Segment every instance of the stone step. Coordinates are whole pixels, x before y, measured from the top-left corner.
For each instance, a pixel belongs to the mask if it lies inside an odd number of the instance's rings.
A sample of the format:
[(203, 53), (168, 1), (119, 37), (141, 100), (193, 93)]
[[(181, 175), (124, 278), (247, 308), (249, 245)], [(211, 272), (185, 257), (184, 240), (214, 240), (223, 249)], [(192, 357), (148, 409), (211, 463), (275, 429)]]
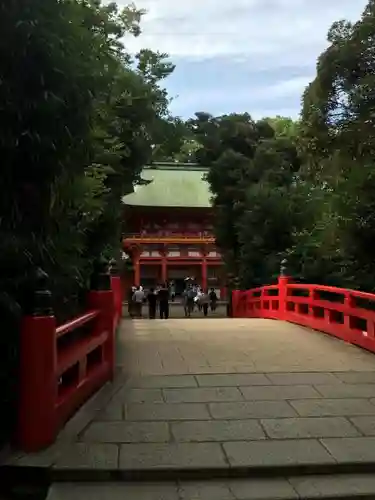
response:
[(284, 464), (208, 467), (191, 466), (187, 467), (162, 467), (127, 469), (96, 466), (88, 466), (76, 467), (66, 464), (62, 466), (55, 464), (50, 467), (42, 463), (32, 466), (21, 465), (13, 466), (3, 466), (0, 470), (0, 484), (7, 482), (13, 484), (34, 482), (38, 483), (69, 482), (94, 482), (98, 483), (123, 482), (140, 482), (207, 481), (212, 480), (225, 481), (247, 479), (274, 479), (286, 477), (302, 477), (314, 475), (348, 475), (353, 474), (360, 475), (373, 474), (375, 470), (375, 462), (362, 462), (330, 463)]
[(375, 477), (371, 474), (366, 475), (346, 474), (345, 475), (293, 476), (283, 478), (214, 480), (208, 481), (184, 481), (180, 482), (134, 483), (53, 483), (48, 493), (47, 500), (81, 500), (85, 498), (92, 500), (211, 500), (294, 500), (298, 499), (311, 500), (318, 498), (328, 500), (337, 500), (375, 498)]

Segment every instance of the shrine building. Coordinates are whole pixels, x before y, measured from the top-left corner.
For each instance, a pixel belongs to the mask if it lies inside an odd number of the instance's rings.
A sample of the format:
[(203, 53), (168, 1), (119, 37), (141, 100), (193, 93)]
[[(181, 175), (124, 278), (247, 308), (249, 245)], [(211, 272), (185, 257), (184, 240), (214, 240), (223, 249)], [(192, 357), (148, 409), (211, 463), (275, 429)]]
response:
[(212, 223), (212, 209), (210, 201), (211, 195), (208, 183), (203, 178), (208, 169), (194, 164), (158, 163), (144, 168), (142, 172), (143, 185), (136, 186), (134, 192), (123, 197), (125, 226), (127, 231), (123, 236), (123, 252), (131, 257), (133, 265), (133, 271), (125, 277), (125, 286), (140, 285), (147, 288), (169, 281), (175, 282), (177, 295), (183, 291), (185, 277), (193, 277), (198, 284), (205, 288), (215, 288), (221, 297), (225, 295), (223, 268), (221, 257), (215, 246)]

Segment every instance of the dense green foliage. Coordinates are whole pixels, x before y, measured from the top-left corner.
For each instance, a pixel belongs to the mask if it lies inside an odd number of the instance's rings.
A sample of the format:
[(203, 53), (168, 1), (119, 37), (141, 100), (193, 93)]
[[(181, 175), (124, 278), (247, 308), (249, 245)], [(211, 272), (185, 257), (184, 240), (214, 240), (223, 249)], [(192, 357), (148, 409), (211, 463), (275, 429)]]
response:
[(316, 77), (303, 94), (301, 118), (298, 122), (282, 117), (266, 118), (255, 123), (248, 114), (214, 117), (200, 112), (189, 125), (200, 147), (196, 153), (196, 160), (211, 167), (207, 178), (211, 186), (216, 217), (215, 231), (228, 271), (238, 276), (242, 287), (249, 287), (272, 282), (278, 273), (281, 260), (287, 256), (289, 272), (298, 280), (375, 291), (374, 279), (375, 269), (372, 246), (375, 235), (375, 184), (374, 149), (375, 61), (373, 47), (375, 36), (375, 0), (370, 0), (359, 22), (353, 24), (343, 21), (334, 23), (328, 34), (329, 46), (318, 59)]
[(328, 34), (329, 46), (318, 60), (316, 77), (306, 90), (303, 99), (301, 136), (300, 141), (304, 162), (304, 175), (311, 187), (310, 202), (316, 206), (314, 217), (307, 221), (303, 231), (296, 235), (293, 261), (294, 269), (309, 281), (327, 282), (369, 291), (375, 291), (374, 279), (375, 263), (371, 248), (375, 235), (374, 174), (374, 104), (375, 60), (373, 52), (375, 33), (375, 2), (370, 0), (360, 20), (354, 24), (342, 21), (335, 23)]
[[(59, 322), (72, 316), (83, 307), (94, 259), (100, 256), (113, 257), (119, 255), (121, 228), (121, 196), (131, 191), (139, 180), (141, 169), (152, 157), (155, 146), (168, 149), (168, 130), (175, 125), (168, 112), (169, 98), (159, 83), (174, 70), (174, 66), (166, 61), (166, 55), (143, 50), (132, 60), (121, 41), (125, 33), (139, 35), (142, 12), (131, 5), (120, 11), (114, 3), (102, 5), (100, 0), (34, 0), (26, 6), (17, 1), (1, 3), (0, 51), (3, 57), (0, 72), (0, 107), (2, 111), (0, 125), (1, 182), (0, 213), (0, 313), (2, 318), (0, 387), (3, 407), (14, 407), (15, 384), (17, 369), (17, 326), (23, 306), (29, 299), (24, 293), (25, 285), (38, 265), (49, 274), (55, 313)], [(12, 420), (11, 411), (2, 412), (3, 416)]]
[(272, 120), (268, 118), (255, 122), (249, 114), (236, 114), (214, 117), (206, 113), (197, 113), (196, 118), (189, 121), (188, 126), (199, 146), (195, 153), (195, 160), (204, 165), (210, 167), (207, 176), (212, 191), (215, 217), (215, 236), (224, 258), (229, 273), (239, 277), (241, 287), (257, 286), (270, 281), (278, 274), (281, 257), (292, 243), (292, 233), (298, 228), (301, 221), (294, 203), (300, 196), (296, 173), (300, 170), (300, 161), (296, 147), (296, 138), (293, 132), (297, 130), (297, 125), (291, 120), (279, 117)]
[(143, 50), (131, 61), (120, 40), (127, 31), (138, 35), (142, 12), (131, 6), (119, 11), (115, 4), (102, 6), (100, 0), (54, 0), (50, 2), (35, 1), (21, 13), (14, 2), (1, 8), (2, 21), (6, 29), (0, 36), (1, 51), (10, 59), (2, 65), (0, 99), (3, 110), (0, 133), (2, 164), (0, 212), (1, 216), (0, 270), (5, 289), (12, 288), (17, 296), (17, 288), (32, 267), (41, 264), (51, 277), (53, 294), (56, 299), (56, 312), (64, 317), (63, 302), (69, 301), (67, 312), (71, 314), (72, 300), (87, 284), (93, 260), (102, 253), (112, 256), (118, 253), (121, 228), (121, 196), (132, 190), (144, 164), (151, 160), (155, 144), (162, 148), (172, 122), (168, 115), (168, 96), (158, 83), (173, 71), (174, 66), (165, 61), (166, 55)]

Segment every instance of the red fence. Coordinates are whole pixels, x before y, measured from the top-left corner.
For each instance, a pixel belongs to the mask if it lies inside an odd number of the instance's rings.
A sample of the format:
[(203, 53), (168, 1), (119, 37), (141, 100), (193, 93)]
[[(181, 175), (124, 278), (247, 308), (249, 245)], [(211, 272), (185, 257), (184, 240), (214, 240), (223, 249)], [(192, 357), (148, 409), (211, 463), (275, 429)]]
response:
[(121, 278), (118, 276), (111, 276), (111, 287), (113, 292), (114, 302), (114, 327), (115, 329), (120, 320), (122, 316), (122, 303), (123, 299), (122, 286)]
[(333, 335), (345, 341), (375, 352), (375, 295), (357, 291), (328, 286), (299, 284), (291, 283), (288, 278), (281, 276), (277, 285), (266, 286), (246, 291), (233, 291), (233, 317), (268, 318), (288, 321)]
[(115, 330), (121, 317), (122, 299), (120, 277), (111, 277), (111, 290), (90, 291), (88, 299), (88, 312), (56, 328), (56, 321), (53, 315), (32, 315), (24, 317), (21, 330), (20, 347), (20, 382), (19, 415), (16, 439), (19, 447), (25, 451), (30, 452), (41, 450), (54, 442), (58, 432), (64, 424), (85, 401), (106, 382), (113, 379), (115, 362)]

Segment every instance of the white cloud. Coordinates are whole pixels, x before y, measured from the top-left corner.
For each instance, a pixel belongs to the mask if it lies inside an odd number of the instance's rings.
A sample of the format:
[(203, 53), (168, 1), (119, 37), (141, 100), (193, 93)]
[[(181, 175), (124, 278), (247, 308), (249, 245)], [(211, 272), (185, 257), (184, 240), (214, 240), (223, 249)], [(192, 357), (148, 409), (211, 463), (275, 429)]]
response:
[[(215, 114), (247, 110), (254, 116), (267, 116), (278, 114), (298, 115), (301, 94), (306, 86), (314, 77), (316, 59), (327, 44), (326, 39), (328, 29), (334, 21), (341, 19), (358, 20), (368, 0), (233, 0), (229, 1), (219, 0), (135, 0), (136, 6), (148, 10), (142, 22), (142, 35), (136, 39), (130, 36), (125, 39), (127, 49), (133, 53), (144, 47), (168, 53), (177, 66), (174, 75), (165, 83), (172, 96), (179, 95), (172, 105), (173, 112), (185, 117), (202, 108)], [(193, 78), (190, 72), (197, 63), (199, 67)], [(118, 0), (119, 5), (126, 5), (128, 0)], [(224, 78), (228, 74), (232, 78)]]
[[(127, 38), (126, 43), (129, 50), (135, 51), (143, 47), (148, 47), (169, 53), (173, 57), (203, 58), (227, 55), (265, 57), (278, 55), (288, 59), (302, 60), (307, 57), (315, 56), (324, 48), (327, 31), (332, 22), (341, 18), (357, 18), (363, 9), (365, 0), (250, 0), (232, 0), (228, 2), (221, 0), (137, 0), (137, 7), (147, 9), (148, 13), (142, 23), (143, 34), (137, 39)], [(126, 0), (119, 3), (126, 4)]]
[[(239, 100), (245, 101), (250, 96), (252, 101), (263, 101), (270, 98), (289, 97), (307, 86), (313, 77), (297, 77), (290, 79), (284, 80), (265, 86), (262, 82), (256, 83), (250, 86), (245, 85), (234, 93), (227, 95), (226, 102), (229, 104)], [(223, 89), (220, 84), (215, 87), (199, 89), (198, 93), (195, 91), (187, 93), (183, 98), (185, 105), (192, 106), (197, 103), (200, 110), (199, 103), (203, 105), (206, 104), (211, 105), (219, 100), (223, 98)]]

